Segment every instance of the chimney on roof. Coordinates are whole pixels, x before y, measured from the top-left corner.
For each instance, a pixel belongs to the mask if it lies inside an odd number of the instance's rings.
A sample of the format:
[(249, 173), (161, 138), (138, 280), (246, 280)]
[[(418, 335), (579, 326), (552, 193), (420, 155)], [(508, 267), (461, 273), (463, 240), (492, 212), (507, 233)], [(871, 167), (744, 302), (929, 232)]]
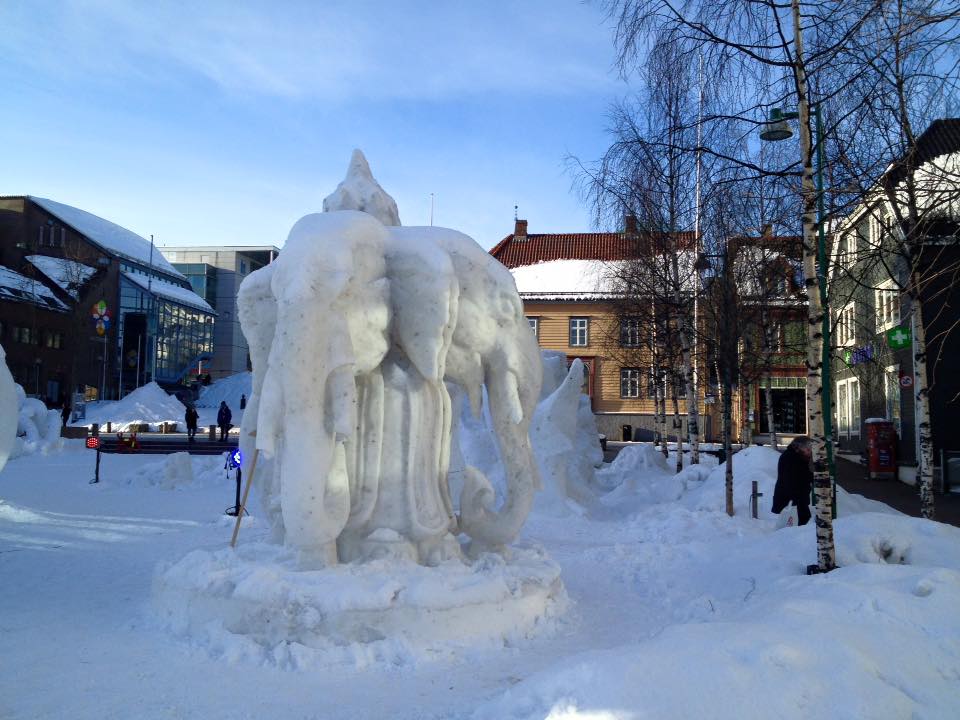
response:
[(629, 214), (624, 214), (624, 233), (630, 235), (637, 235), (637, 220), (635, 215)]
[(516, 219), (515, 222), (514, 239), (517, 241), (527, 241), (527, 231), (528, 221), (524, 219)]

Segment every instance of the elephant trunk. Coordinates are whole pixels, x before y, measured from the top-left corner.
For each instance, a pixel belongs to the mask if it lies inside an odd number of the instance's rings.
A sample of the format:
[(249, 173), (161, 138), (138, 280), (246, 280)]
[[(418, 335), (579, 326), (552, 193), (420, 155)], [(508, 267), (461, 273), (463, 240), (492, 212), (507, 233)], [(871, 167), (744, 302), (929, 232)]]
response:
[(506, 476), (506, 497), (500, 510), (495, 510), (495, 492), (488, 480), (480, 471), (471, 467), (466, 469), (461, 500), (461, 530), (482, 547), (496, 548), (508, 544), (516, 538), (532, 507), (534, 492), (541, 486), (529, 438), (529, 427), (540, 388), (541, 374), (539, 355), (535, 353), (535, 358), (524, 364), (525, 376), (521, 384), (515, 371), (506, 367), (487, 367), (486, 382), (495, 433)]

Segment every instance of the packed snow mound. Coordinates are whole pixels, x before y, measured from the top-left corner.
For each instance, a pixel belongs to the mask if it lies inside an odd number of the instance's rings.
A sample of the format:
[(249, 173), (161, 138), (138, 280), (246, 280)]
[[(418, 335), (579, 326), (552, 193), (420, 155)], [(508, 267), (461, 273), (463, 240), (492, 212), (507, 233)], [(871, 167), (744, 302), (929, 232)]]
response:
[(360, 667), (380, 662), (395, 666), (456, 657), (461, 651), (483, 647), (515, 646), (552, 629), (567, 603), (557, 566), (539, 550), (516, 548), (508, 561), (496, 554), (483, 554), (469, 565), (454, 559), (434, 568), (392, 559), (343, 564), (319, 570), (303, 570), (295, 550), (278, 545), (253, 542), (217, 551), (194, 551), (175, 564), (161, 567), (154, 582), (154, 608), (162, 620), (173, 632), (223, 659), (294, 669), (345, 664)]
[(161, 460), (138, 467), (124, 477), (124, 483), (140, 487), (155, 487), (165, 490), (178, 490), (190, 487), (221, 486), (225, 488), (232, 487), (235, 472), (226, 468), (226, 459), (223, 455), (211, 456), (192, 456), (185, 451), (164, 456)]
[(624, 445), (608, 468), (603, 469), (609, 474), (638, 476), (648, 472), (667, 473), (671, 472), (670, 466), (660, 450), (650, 443)]
[(39, 452), (46, 453), (58, 450), (62, 447), (61, 428), (62, 423), (59, 411), (48, 409), (42, 400), (27, 397), (23, 388), (19, 385), (14, 385), (14, 392), (18, 407), (17, 413), (16, 433), (17, 437), (10, 453), (12, 458)]
[(113, 423), (112, 430), (117, 432), (129, 430), (131, 426), (142, 424), (150, 425), (151, 430), (159, 430), (160, 423), (175, 422), (185, 428), (184, 417), (186, 407), (175, 397), (167, 393), (156, 382), (151, 382), (133, 391), (119, 401), (103, 403), (88, 412), (83, 424), (99, 423), (102, 427), (108, 422)]
[(14, 449), (17, 439), (17, 433), (19, 414), (19, 404), (18, 387), (15, 383), (5, 361), (5, 351), (0, 345), (0, 470), (2, 470)]
[(395, 200), (385, 192), (373, 176), (365, 155), (358, 149), (354, 149), (345, 179), (339, 184), (334, 192), (323, 201), (323, 212), (331, 212), (345, 210), (355, 210), (365, 212), (378, 219), (384, 226), (401, 226), (397, 205)]
[(202, 388), (196, 404), (197, 408), (219, 408), (221, 401), (225, 401), (235, 414), (240, 408), (241, 397), (245, 396), (249, 402), (252, 392), (252, 372), (242, 372), (218, 380), (209, 385)]

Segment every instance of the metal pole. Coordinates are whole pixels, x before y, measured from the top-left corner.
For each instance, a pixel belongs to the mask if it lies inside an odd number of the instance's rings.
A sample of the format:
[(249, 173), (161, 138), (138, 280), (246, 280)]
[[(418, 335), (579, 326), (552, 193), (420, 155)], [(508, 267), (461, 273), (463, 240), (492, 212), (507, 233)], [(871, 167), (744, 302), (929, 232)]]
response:
[(102, 379), (100, 393), (100, 399), (101, 401), (105, 400), (106, 355), (107, 351), (107, 341), (106, 343), (107, 333), (106, 328), (104, 328), (103, 343), (103, 348)]
[(140, 358), (141, 350), (142, 334), (138, 336), (137, 360), (136, 367), (136, 371), (135, 388), (140, 388)]
[(818, 282), (823, 315), (822, 322), (823, 345), (822, 350), (822, 380), (821, 403), (827, 459), (830, 474), (832, 491), (832, 515), (835, 519), (837, 514), (836, 495), (836, 470), (833, 445), (831, 353), (831, 327), (827, 288), (828, 260), (824, 227), (824, 183), (823, 179), (824, 151), (823, 147), (824, 133), (820, 105), (813, 105), (816, 134), (816, 177), (817, 199), (818, 255)]

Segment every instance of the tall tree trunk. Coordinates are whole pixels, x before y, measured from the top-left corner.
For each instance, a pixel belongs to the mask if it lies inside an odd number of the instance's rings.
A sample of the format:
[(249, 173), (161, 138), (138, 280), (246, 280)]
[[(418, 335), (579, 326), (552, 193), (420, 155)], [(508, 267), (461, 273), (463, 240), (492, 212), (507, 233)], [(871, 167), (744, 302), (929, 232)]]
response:
[(927, 383), (926, 336), (922, 315), (922, 306), (915, 283), (911, 281), (912, 293), (910, 297), (911, 304), (912, 348), (914, 363), (914, 379), (915, 397), (919, 436), (919, 451), (917, 476), (922, 518), (933, 520), (935, 515), (935, 506), (933, 490), (933, 453), (929, 401), (929, 388)]
[(676, 435), (676, 473), (682, 472), (683, 467), (683, 446), (682, 425), (678, 395), (676, 383), (672, 383), (673, 391), (673, 409), (674, 413), (673, 420), (673, 425)]
[(691, 347), (690, 335), (686, 332), (682, 332), (683, 379), (686, 390), (687, 408), (687, 435), (691, 451), (691, 464), (699, 464), (700, 427), (697, 389), (694, 380), (694, 374)]
[(749, 406), (753, 389), (751, 384), (744, 385), (744, 393), (746, 404), (746, 413), (741, 409), (741, 419), (742, 431), (741, 435), (744, 446), (748, 446), (752, 445), (753, 437), (753, 428), (750, 416), (750, 411)]
[(669, 440), (666, 419), (666, 407), (667, 403), (665, 374), (661, 371), (658, 383), (659, 397), (659, 422), (661, 430), (661, 451), (667, 460), (669, 456), (668, 441)]
[(803, 58), (803, 39), (799, 0), (791, 0), (795, 48), (794, 70), (798, 100), (802, 177), (803, 266), (808, 299), (807, 398), (809, 433), (813, 442), (812, 452), (814, 493), (816, 500), (816, 525), (818, 568), (822, 573), (835, 569), (835, 552), (832, 519), (832, 499), (833, 491), (826, 453), (826, 441), (820, 395), (824, 392), (824, 379), (821, 372), (824, 338), (821, 330), (825, 310), (822, 305), (818, 287), (817, 238), (816, 216), (817, 196), (813, 172), (814, 149), (811, 136), (811, 121), (808, 89)]
[(774, 415), (772, 403), (772, 377), (767, 374), (765, 391), (766, 409), (766, 414), (768, 426), (770, 442), (773, 449), (778, 449), (778, 440), (774, 422)]
[(723, 434), (723, 446), (726, 459), (725, 478), (725, 506), (728, 516), (734, 516), (733, 481), (732, 446), (732, 383), (729, 377), (729, 370), (725, 370), (724, 379), (722, 384), (723, 406), (722, 414)]

